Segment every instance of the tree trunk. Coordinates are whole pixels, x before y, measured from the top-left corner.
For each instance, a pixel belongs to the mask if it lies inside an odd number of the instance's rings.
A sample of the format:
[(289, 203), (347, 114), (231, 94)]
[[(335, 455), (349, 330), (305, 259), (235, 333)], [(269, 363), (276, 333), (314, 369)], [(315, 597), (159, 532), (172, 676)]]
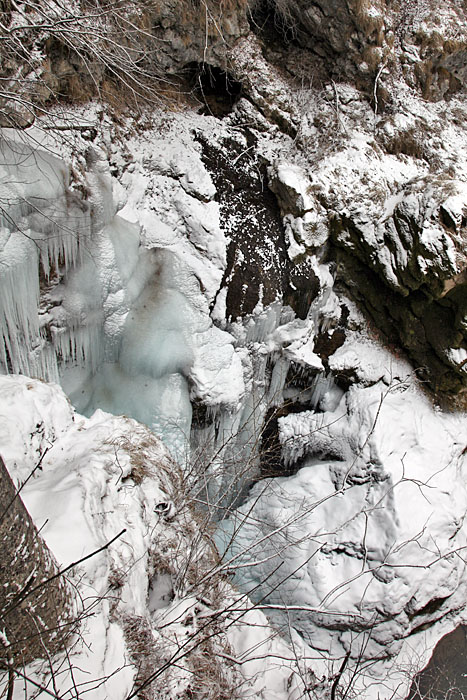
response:
[(37, 658), (45, 658), (62, 649), (71, 630), (72, 612), (71, 591), (61, 575), (48, 582), (58, 571), (57, 564), (37, 530), (21, 499), (1, 457), (0, 458), (0, 540), (1, 544), (0, 565), (0, 630), (3, 634), (0, 649), (0, 664), (17, 668)]

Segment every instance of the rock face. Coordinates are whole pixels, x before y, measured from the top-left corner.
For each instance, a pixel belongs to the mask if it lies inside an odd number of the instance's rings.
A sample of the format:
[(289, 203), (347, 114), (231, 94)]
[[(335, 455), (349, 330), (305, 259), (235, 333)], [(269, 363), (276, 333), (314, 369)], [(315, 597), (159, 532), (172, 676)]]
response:
[[(252, 29), (270, 43), (265, 49), (271, 61), (279, 53), (287, 70), (301, 81), (308, 84), (310, 72), (317, 76), (350, 81), (376, 100), (390, 105), (394, 96), (386, 78), (384, 87), (380, 82), (383, 71), (421, 91), (426, 98), (437, 100), (460, 90), (465, 83), (466, 39), (464, 9), (461, 3), (455, 1), (444, 3), (442, 8), (429, 0), (419, 0), (410, 3), (388, 2), (384, 0), (335, 0), (328, 2), (321, 0), (311, 3), (306, 0), (277, 0), (271, 3), (266, 0), (255, 5), (252, 16), (258, 15)], [(271, 37), (275, 38), (276, 46), (271, 46)], [(287, 49), (276, 45), (282, 42)]]
[(221, 3), (213, 2), (193, 2), (189, 0), (171, 0), (167, 2), (159, 2), (152, 4), (150, 18), (153, 35), (156, 41), (157, 51), (157, 61), (166, 73), (175, 73), (191, 62), (202, 62), (226, 67), (225, 60), (226, 50), (240, 38), (248, 33), (248, 24), (247, 20), (248, 4), (245, 0), (225, 1)]
[[(17, 6), (1, 9), (2, 25), (2, 80), (11, 87), (0, 98), (0, 126), (24, 128), (35, 121), (35, 104), (42, 108), (58, 101), (83, 102), (97, 95), (103, 95), (120, 109), (131, 100), (135, 107), (142, 99), (154, 104), (166, 98), (173, 102), (181, 80), (184, 90), (196, 89), (197, 71), (193, 72), (193, 64), (212, 65), (225, 71), (227, 50), (236, 40), (248, 33), (247, 11), (248, 3), (243, 0), (222, 3), (175, 0), (168, 2), (151, 2), (132, 0), (124, 8), (104, 6), (98, 1), (95, 7), (66, 8), (57, 2), (26, 9)], [(27, 81), (28, 87), (24, 88), (23, 81)]]
[[(2, 11), (5, 45), (8, 55), (2, 67), (2, 79), (11, 80), (12, 92), (2, 98), (1, 118), (4, 126), (15, 124), (23, 127), (34, 119), (33, 103), (45, 104), (56, 99), (85, 100), (100, 90), (119, 102), (118, 81), (141, 96), (146, 90), (153, 99), (157, 92), (173, 96), (179, 80), (195, 89), (198, 74), (192, 67), (208, 65), (223, 71), (232, 70), (236, 78), (242, 72), (241, 67), (232, 57), (232, 51), (252, 30), (264, 39), (264, 49), (270, 61), (283, 67), (302, 84), (311, 85), (310, 72), (322, 80), (349, 80), (382, 106), (391, 104), (397, 80), (401, 80), (430, 99), (441, 99), (460, 90), (466, 81), (467, 50), (463, 5), (457, 0), (443, 3), (441, 10), (430, 0), (407, 3), (388, 3), (383, 0), (336, 0), (332, 2), (300, 0), (226, 0), (222, 3), (175, 0), (168, 2), (138, 2), (134, 0), (126, 5), (125, 12), (107, 7), (97, 15), (83, 11), (73, 15), (58, 4), (27, 12), (9, 5)], [(32, 104), (22, 98), (19, 75), (33, 86)], [(75, 30), (62, 32), (62, 24), (73, 20)], [(264, 88), (256, 84), (245, 88), (250, 95)], [(28, 54), (28, 62), (16, 60), (22, 51)], [(87, 41), (93, 42), (95, 51), (89, 52)], [(102, 38), (112, 35), (112, 41), (106, 44)]]
[(278, 300), (282, 300), (287, 291), (287, 259), (282, 222), (275, 197), (264, 185), (266, 174), (265, 166), (249, 155), (249, 151), (255, 148), (255, 137), (251, 131), (244, 134), (233, 134), (217, 148), (207, 142), (202, 143), (204, 164), (211, 173), (217, 190), (216, 198), (220, 205), (220, 223), (230, 239), (227, 251), (227, 264), (218, 294), (226, 293), (226, 318), (235, 320), (253, 312), (257, 305), (267, 306)]
[[(307, 165), (281, 161), (269, 170), (269, 185), (277, 195), (284, 218), (289, 257), (296, 262), (333, 244), (326, 254), (337, 261), (337, 277), (359, 301), (389, 339), (406, 349), (424, 379), (437, 391), (454, 394), (463, 393), (467, 379), (464, 361), (467, 357), (466, 319), (466, 215), (467, 211), (466, 168), (462, 144), (465, 138), (463, 122), (443, 124), (439, 121), (440, 104), (421, 108), (415, 103), (397, 117), (377, 117), (363, 104), (356, 90), (344, 86), (329, 94), (329, 102), (320, 105), (321, 115), (335, 120), (337, 132), (331, 137), (327, 128), (315, 120), (303, 136), (305, 153), (313, 134), (321, 133), (324, 138)], [(339, 112), (332, 114), (331, 99)], [(425, 140), (415, 127), (425, 130)], [(450, 106), (456, 113), (457, 103)]]
[(335, 216), (331, 222), (333, 239), (338, 247), (337, 258), (347, 269), (342, 278), (351, 277), (350, 286), (384, 332), (408, 350), (423, 379), (428, 380), (435, 390), (456, 393), (466, 388), (465, 361), (467, 357), (467, 340), (465, 322), (467, 314), (467, 302), (465, 242), (466, 238), (465, 228), (467, 208), (463, 183), (460, 183), (460, 193), (453, 181), (430, 177), (421, 179), (394, 196), (394, 210), (384, 212), (383, 217), (375, 224), (359, 219)]

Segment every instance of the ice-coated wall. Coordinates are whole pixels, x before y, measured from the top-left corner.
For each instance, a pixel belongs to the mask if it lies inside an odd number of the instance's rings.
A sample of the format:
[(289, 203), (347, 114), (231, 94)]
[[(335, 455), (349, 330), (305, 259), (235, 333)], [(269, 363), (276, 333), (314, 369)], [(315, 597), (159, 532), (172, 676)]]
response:
[(185, 460), (191, 425), (191, 398), (203, 398), (208, 404), (237, 400), (243, 385), (240, 361), (234, 351), (230, 335), (212, 326), (207, 302), (200, 293), (200, 283), (177, 245), (177, 234), (169, 229), (159, 218), (146, 218), (144, 231), (136, 217), (118, 215), (107, 160), (99, 150), (89, 149), (84, 177), (89, 194), (85, 201), (70, 185), (69, 168), (61, 157), (27, 140), (12, 136), (3, 142), (0, 188), (2, 223), (0, 231), (0, 366), (3, 373), (20, 373), (61, 383), (75, 407), (89, 415), (98, 407), (115, 414), (130, 414), (160, 434), (178, 459)]
[[(78, 411), (91, 415), (96, 408), (137, 418), (162, 437), (180, 463), (188, 460), (187, 445), (191, 431), (190, 477), (212, 515), (225, 518), (218, 531), (224, 570), (235, 573), (244, 591), (254, 588), (261, 604), (275, 608), (278, 624), (293, 625), (307, 643), (319, 674), (333, 679), (350, 650), (349, 675), (359, 662), (362, 638), (372, 659), (387, 652), (401, 661), (403, 649), (425, 647), (424, 629), (435, 630), (438, 617), (453, 624), (462, 617), (465, 598), (464, 552), (466, 547), (465, 420), (445, 417), (420, 395), (409, 366), (368, 338), (366, 323), (349, 301), (335, 291), (332, 267), (310, 253), (306, 270), (316, 283), (309, 313), (301, 319), (278, 298), (268, 305), (259, 301), (249, 318), (226, 320), (227, 219), (221, 220), (216, 191), (193, 137), (194, 115), (173, 117), (171, 126), (163, 119), (155, 130), (128, 142), (133, 160), (119, 163), (118, 147), (105, 153), (89, 148), (79, 179), (88, 196), (81, 196), (71, 180), (66, 158), (22, 141), (6, 144), (0, 177), (3, 214), (0, 244), (0, 360), (3, 373), (18, 372), (60, 382)], [(276, 417), (278, 462), (291, 475), (273, 478), (262, 460), (264, 421), (275, 406), (282, 410)], [(318, 355), (317, 338), (339, 327), (345, 310), (346, 326), (342, 344)], [(110, 155), (120, 168), (118, 181), (109, 174)], [(375, 682), (380, 697), (392, 697), (395, 685), (388, 679), (388, 694)], [(263, 478), (248, 492), (261, 467)], [(382, 673), (383, 659), (368, 682)], [(337, 386), (335, 377), (348, 379)]]
[(16, 138), (1, 140), (0, 194), (0, 281), (2, 292), (0, 298), (0, 363), (3, 370), (35, 375), (54, 380), (58, 378), (57, 365), (47, 343), (41, 316), (38, 311), (41, 284), (46, 285), (61, 265), (65, 272), (74, 267), (80, 259), (81, 249), (90, 232), (90, 209), (68, 190), (68, 170), (61, 160), (32, 143)]

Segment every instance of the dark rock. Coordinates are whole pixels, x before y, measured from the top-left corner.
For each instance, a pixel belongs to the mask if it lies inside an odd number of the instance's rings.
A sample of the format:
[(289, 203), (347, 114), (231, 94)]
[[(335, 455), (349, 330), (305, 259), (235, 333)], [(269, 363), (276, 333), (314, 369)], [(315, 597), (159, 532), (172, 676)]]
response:
[(340, 249), (336, 253), (339, 264), (339, 277), (351, 294), (363, 307), (390, 342), (402, 346), (408, 353), (421, 379), (427, 382), (436, 392), (456, 393), (464, 391), (467, 386), (467, 374), (464, 368), (454, 361), (447, 352), (449, 348), (467, 348), (466, 337), (466, 330), (463, 326), (464, 316), (467, 312), (467, 285), (457, 287), (444, 297), (436, 299), (427, 295), (422, 291), (414, 291), (404, 295), (390, 288), (378, 274), (372, 271), (356, 257)]
[(455, 699), (464, 697), (467, 692), (467, 678), (465, 672), (467, 660), (467, 628), (462, 624), (452, 632), (446, 635), (439, 641), (427, 666), (416, 677), (413, 682), (407, 700), (422, 700), (422, 698), (449, 698)]
[(227, 255), (227, 266), (221, 288), (227, 287), (226, 309), (227, 319), (235, 319), (252, 313), (259, 302), (265, 306), (279, 300), (292, 307), (300, 318), (305, 318), (310, 304), (319, 290), (319, 283), (307, 259), (296, 265), (291, 262), (287, 255), (282, 219), (276, 198), (266, 185), (266, 164), (259, 162), (249, 154), (249, 144), (254, 146), (255, 135), (245, 130), (245, 141), (231, 139), (225, 140), (221, 147), (202, 141), (204, 163), (212, 175), (217, 191), (217, 196), (220, 206), (222, 225), (230, 239)]

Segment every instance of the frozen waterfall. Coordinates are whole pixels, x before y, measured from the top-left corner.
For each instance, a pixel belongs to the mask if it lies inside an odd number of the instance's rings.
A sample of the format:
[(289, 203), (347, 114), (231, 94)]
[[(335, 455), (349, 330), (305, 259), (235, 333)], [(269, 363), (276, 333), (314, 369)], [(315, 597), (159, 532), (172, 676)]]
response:
[(207, 302), (200, 298), (198, 280), (173, 245), (164, 244), (167, 227), (158, 220), (152, 222), (151, 245), (143, 246), (141, 227), (116, 213), (108, 167), (96, 151), (88, 160), (87, 184), (91, 189), (89, 200), (85, 203), (71, 187), (68, 168), (58, 156), (25, 141), (3, 141), (3, 164), (0, 169), (0, 196), (3, 203), (0, 236), (0, 368), (5, 373), (19, 373), (61, 383), (77, 409), (89, 415), (97, 408), (134, 417), (161, 435), (178, 460), (186, 462), (191, 428), (191, 399), (200, 396), (217, 406), (219, 393), (235, 404), (243, 390), (241, 363), (234, 350), (232, 337), (212, 325)]

